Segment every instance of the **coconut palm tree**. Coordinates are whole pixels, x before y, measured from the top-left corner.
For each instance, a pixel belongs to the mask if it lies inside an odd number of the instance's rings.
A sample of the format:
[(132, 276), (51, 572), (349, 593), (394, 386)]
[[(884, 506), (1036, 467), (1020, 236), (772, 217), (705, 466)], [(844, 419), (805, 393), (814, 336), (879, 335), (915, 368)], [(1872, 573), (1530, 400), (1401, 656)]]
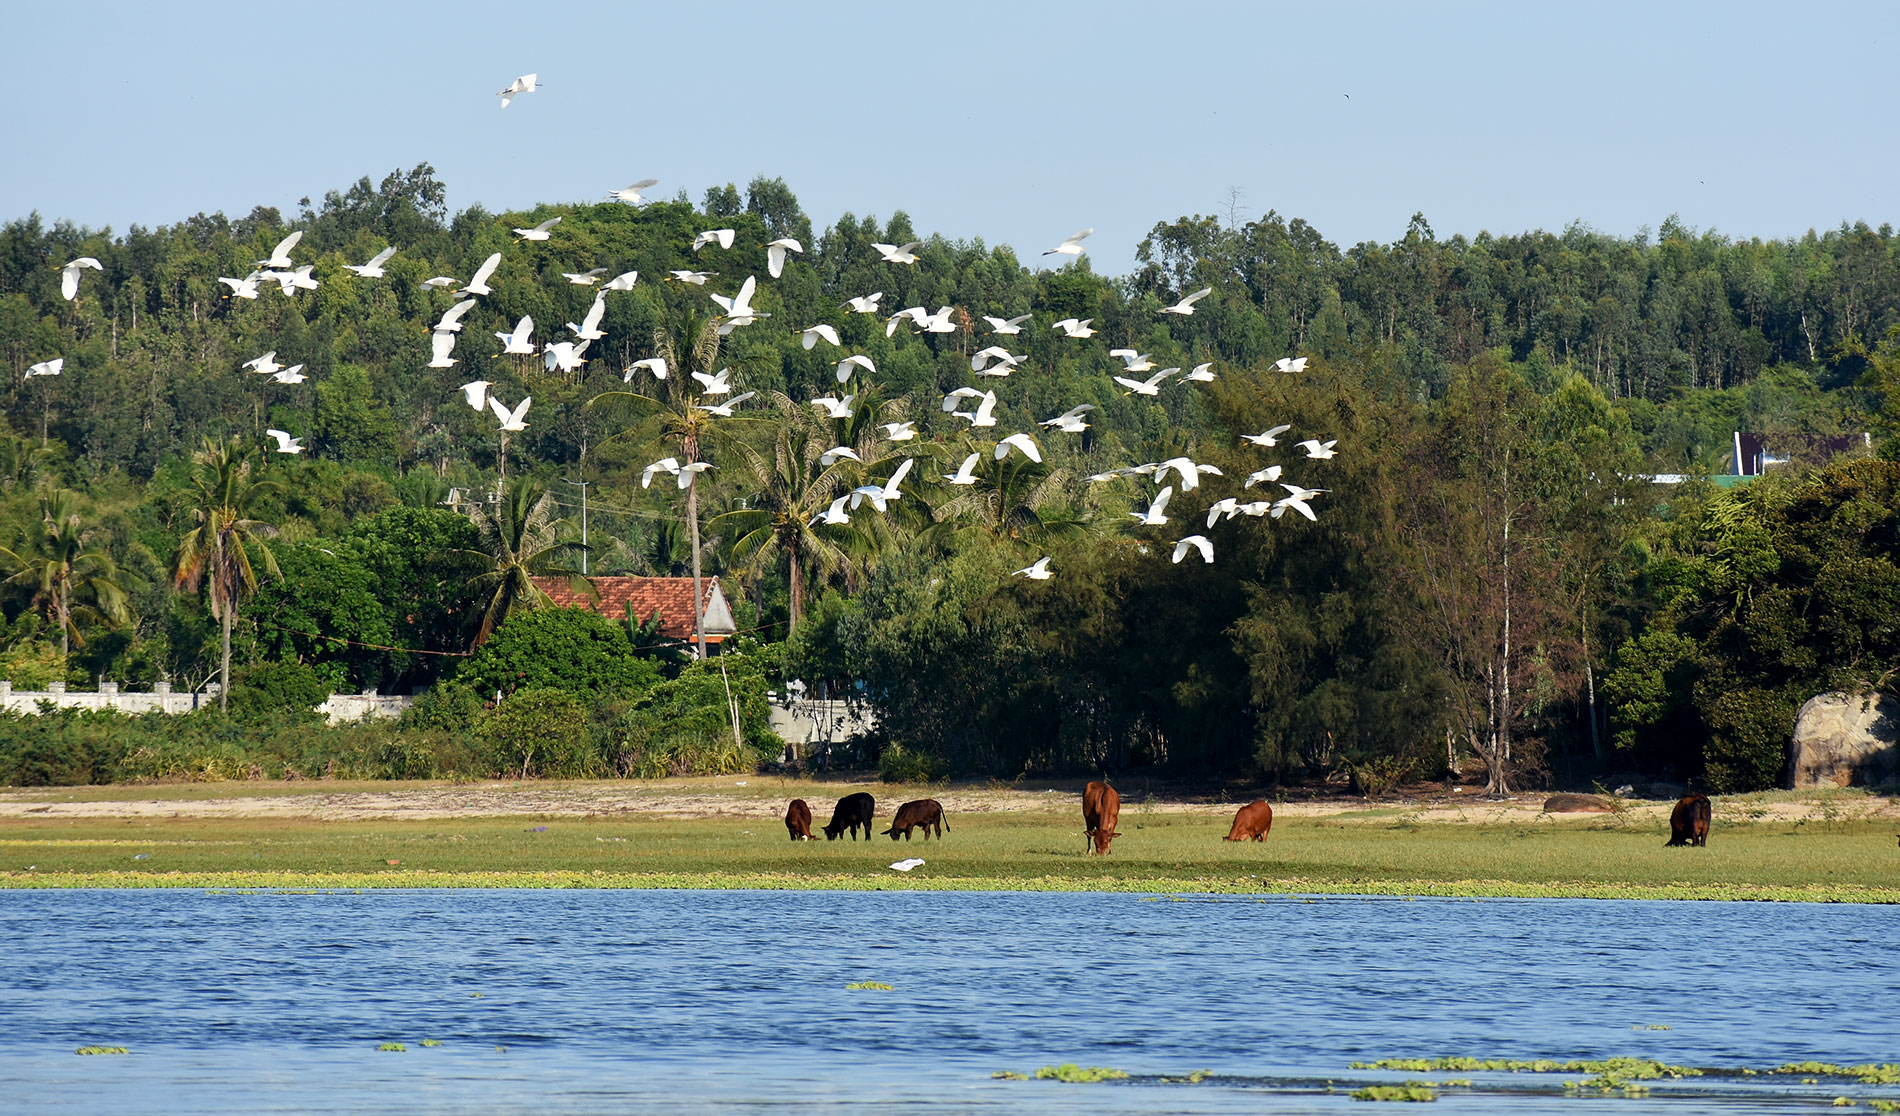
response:
[(206, 584), (212, 614), (221, 624), (220, 709), (228, 707), (232, 625), (236, 608), (257, 590), (257, 577), (250, 552), (255, 551), (269, 577), (281, 580), (281, 571), (266, 540), (278, 533), (275, 527), (250, 515), (262, 496), (280, 487), (276, 482), (253, 479), (253, 454), (237, 437), (221, 443), (207, 437), (194, 459), (193, 483), (198, 501), (190, 513), (197, 526), (181, 539), (174, 565), (176, 586), (195, 590), (201, 581)]
[(85, 644), (77, 622), (120, 624), (129, 619), (124, 589), (111, 556), (103, 550), (91, 549), (98, 530), (85, 526), (77, 510), (77, 493), (63, 489), (51, 489), (41, 492), (42, 521), (23, 532), (24, 538), (16, 548), (0, 547), (0, 563), (12, 571), (3, 583), (31, 589), (34, 603), (60, 631), (61, 658), (68, 656), (72, 643)]
[(543, 487), (521, 478), (503, 489), (495, 505), (476, 504), (472, 520), (479, 534), (480, 549), (449, 552), (481, 570), (468, 583), (477, 601), (484, 601), (472, 647), (484, 643), (496, 628), (517, 612), (550, 604), (550, 597), (532, 581), (535, 575), (554, 574), (566, 576), (577, 591), (593, 593), (591, 583), (584, 576), (561, 563), (583, 552), (582, 543), (558, 538), (558, 528), (563, 521), (554, 495)]
[[(937, 522), (930, 531), (933, 541), (945, 542), (950, 535), (986, 534), (990, 539), (1019, 548), (1055, 537), (1067, 537), (1087, 532), (1087, 525), (1062, 501), (1070, 479), (1069, 472), (1013, 453), (997, 462), (990, 453), (984, 453), (975, 472), (977, 481), (937, 507)], [(971, 451), (983, 448), (972, 442)]]
[[(611, 438), (624, 438), (649, 449), (677, 450), (684, 464), (703, 461), (702, 452), (717, 436), (717, 424), (744, 423), (744, 418), (722, 419), (696, 407), (700, 400), (691, 372), (713, 374), (723, 345), (719, 319), (687, 310), (668, 328), (655, 329), (653, 354), (663, 359), (670, 373), (665, 380), (657, 380), (650, 394), (607, 391), (589, 402), (588, 407), (627, 417), (628, 427)], [(688, 474), (686, 512), (691, 546), (694, 599), (694, 634), (699, 657), (707, 656), (702, 617), (706, 599), (702, 577), (702, 551), (699, 521), (699, 471)]]

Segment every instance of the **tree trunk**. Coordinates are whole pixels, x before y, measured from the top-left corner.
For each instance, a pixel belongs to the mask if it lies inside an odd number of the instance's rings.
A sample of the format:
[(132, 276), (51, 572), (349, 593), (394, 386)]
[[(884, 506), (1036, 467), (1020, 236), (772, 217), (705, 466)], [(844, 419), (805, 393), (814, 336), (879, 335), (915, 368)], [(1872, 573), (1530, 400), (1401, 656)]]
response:
[(801, 555), (795, 546), (787, 551), (789, 592), (789, 615), (788, 634), (795, 632), (804, 612), (804, 590)]
[(60, 627), (62, 670), (66, 665), (69, 655), (70, 624), (68, 596), (63, 586), (60, 591), (56, 593), (56, 608)]
[[(703, 627), (705, 595), (702, 584), (701, 543), (697, 507), (697, 478), (699, 474), (696, 470), (690, 478), (688, 488), (687, 512), (689, 520), (692, 552), (694, 633), (698, 657), (703, 661), (707, 656), (707, 646)], [(697, 459), (689, 449), (688, 458)]]
[(228, 696), (230, 684), (231, 638), (232, 624), (232, 604), (227, 595), (222, 612), (222, 629), (220, 683), (220, 711), (228, 710)]

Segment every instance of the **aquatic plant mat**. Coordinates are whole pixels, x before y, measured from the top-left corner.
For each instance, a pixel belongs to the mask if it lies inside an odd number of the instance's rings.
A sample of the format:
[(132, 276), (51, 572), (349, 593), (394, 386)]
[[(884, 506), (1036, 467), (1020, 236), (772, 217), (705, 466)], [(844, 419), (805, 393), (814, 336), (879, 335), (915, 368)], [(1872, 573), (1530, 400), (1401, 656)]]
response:
[[(1260, 843), (1225, 843), (1233, 805), (1124, 801), (1120, 835), (1107, 857), (1088, 856), (1073, 794), (871, 786), (883, 820), (898, 801), (927, 794), (945, 800), (950, 828), (943, 840), (791, 842), (779, 818), (788, 797), (806, 797), (821, 820), (843, 787), (760, 779), (689, 788), (690, 808), (633, 805), (647, 788), (612, 783), (596, 794), (555, 785), (530, 786), (519, 801), (544, 813), (500, 812), (464, 788), (314, 789), (238, 784), (0, 791), (0, 887), (276, 889), (375, 888), (641, 888), (905, 890), (1115, 891), (1170, 896), (1300, 894), (1483, 897), (1753, 900), (1900, 903), (1900, 859), (1891, 800), (1862, 795), (1789, 809), (1780, 801), (1721, 801), (1708, 848), (1665, 848), (1666, 828), (1653, 806), (1612, 815), (1550, 817), (1529, 809), (1277, 805), (1271, 837)], [(912, 856), (926, 862), (906, 875), (889, 870), (891, 861)], [(438, 806), (463, 794), (466, 814)]]

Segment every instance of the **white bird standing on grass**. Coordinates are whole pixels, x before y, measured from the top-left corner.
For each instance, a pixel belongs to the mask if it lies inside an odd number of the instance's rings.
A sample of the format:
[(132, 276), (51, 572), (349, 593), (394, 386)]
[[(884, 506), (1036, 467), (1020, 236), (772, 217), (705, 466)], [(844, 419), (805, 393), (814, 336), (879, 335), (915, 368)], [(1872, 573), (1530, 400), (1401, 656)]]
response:
[(1211, 541), (1201, 534), (1194, 534), (1177, 541), (1172, 557), (1172, 562), (1178, 565), (1190, 549), (1198, 550), (1205, 564), (1213, 564), (1213, 549)]
[(488, 281), (493, 275), (501, 260), (501, 252), (496, 252), (487, 257), (466, 286), (457, 294), (485, 296), (491, 294), (492, 290), (488, 285)]
[(1066, 239), (1057, 246), (1042, 253), (1043, 255), (1060, 254), (1074, 257), (1080, 255), (1082, 251), (1081, 242), (1092, 234), (1093, 228), (1087, 228)]
[(516, 95), (538, 91), (538, 75), (530, 73), (517, 78), (497, 94), (501, 99), (501, 107), (506, 110)]
[(805, 250), (798, 240), (787, 237), (772, 241), (767, 244), (768, 262), (768, 272), (773, 279), (781, 276), (787, 253), (801, 253)]
[(1160, 313), (1190, 316), (1194, 313), (1194, 303), (1212, 293), (1212, 287), (1207, 287), (1186, 296), (1173, 305), (1161, 308)]
[(358, 265), (344, 265), (345, 269), (354, 272), (359, 278), (385, 278), (384, 264), (393, 257), (397, 250), (394, 246), (383, 249), (364, 264)]
[(921, 858), (909, 858), (892, 863), (889, 867), (894, 870), (906, 873), (917, 867), (923, 866), (926, 862)]
[(643, 198), (641, 192), (657, 184), (657, 179), (650, 178), (636, 182), (625, 188), (610, 192), (606, 196), (606, 200), (614, 200), (636, 205), (642, 202)]
[(285, 431), (274, 429), (268, 429), (264, 432), (276, 441), (276, 452), (286, 454), (299, 454), (303, 452), (303, 448), (300, 443), (300, 439), (294, 438)]
[(550, 237), (550, 230), (563, 219), (560, 215), (543, 221), (530, 228), (514, 228), (513, 230), (520, 239), (530, 241), (547, 241)]
[(58, 268), (61, 273), (61, 294), (66, 301), (76, 300), (81, 273), (87, 269), (103, 271), (101, 263), (93, 257), (78, 257)]
[(1045, 555), (1028, 567), (1013, 572), (1013, 576), (1020, 576), (1031, 580), (1044, 581), (1049, 580), (1054, 576), (1048, 567), (1051, 558)]

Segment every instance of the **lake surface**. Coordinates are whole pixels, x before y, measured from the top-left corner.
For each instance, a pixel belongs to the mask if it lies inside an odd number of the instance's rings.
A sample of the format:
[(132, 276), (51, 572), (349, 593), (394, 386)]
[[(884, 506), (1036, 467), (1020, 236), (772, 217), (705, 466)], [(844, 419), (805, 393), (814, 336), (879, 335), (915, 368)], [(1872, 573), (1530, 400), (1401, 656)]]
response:
[[(899, 1105), (905, 1113), (1359, 1112), (1343, 1089), (1372, 1080), (1472, 1078), (1479, 1091), (1445, 1093), (1435, 1111), (1546, 1111), (1582, 1103), (1548, 1092), (1561, 1078), (1475, 1074), (1379, 1074), (1347, 1069), (1354, 1060), (1442, 1055), (1568, 1059), (1628, 1055), (1690, 1065), (1900, 1062), (1900, 910), (1896, 907), (1591, 901), (1236, 898), (1172, 900), (1130, 895), (509, 890), (342, 893), (0, 892), (0, 1107), (11, 1113), (373, 1113), (854, 1112)], [(1619, 1112), (1816, 1111), (1837, 1095), (1900, 1097), (1900, 1088), (1774, 1080), (1658, 1083), (1651, 1098), (1611, 1101)], [(1216, 1074), (1200, 1084), (996, 1082), (990, 1074), (1066, 1062), (1115, 1067), (1137, 1075)], [(126, 1046), (126, 1056), (75, 1057), (86, 1045)], [(855, 981), (890, 983), (892, 991), (845, 991)]]

